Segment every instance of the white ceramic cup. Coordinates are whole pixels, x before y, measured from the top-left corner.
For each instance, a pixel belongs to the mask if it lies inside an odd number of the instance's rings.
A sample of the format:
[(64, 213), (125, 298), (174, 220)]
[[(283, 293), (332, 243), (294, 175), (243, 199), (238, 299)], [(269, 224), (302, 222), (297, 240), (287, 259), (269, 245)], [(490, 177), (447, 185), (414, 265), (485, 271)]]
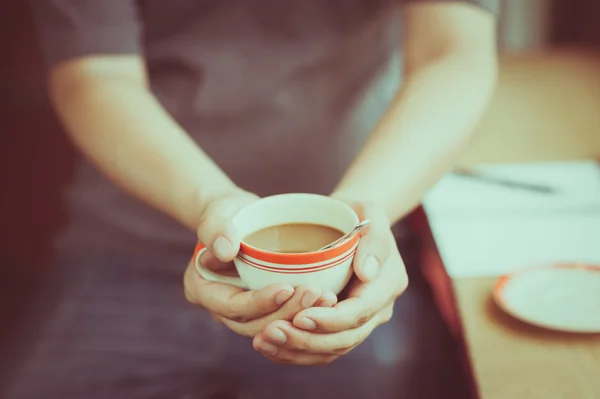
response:
[[(233, 261), (240, 277), (232, 277), (221, 275), (205, 268), (200, 263), (201, 255), (207, 250), (202, 243), (198, 244), (195, 251), (193, 261), (198, 272), (206, 280), (231, 284), (246, 289), (256, 290), (275, 283), (288, 283), (294, 286), (307, 285), (317, 286), (327, 292), (339, 293), (346, 285), (353, 273), (352, 262), (361, 234), (357, 234), (351, 239), (336, 247), (322, 251), (303, 253), (277, 253), (254, 247), (242, 241), (238, 255)], [(359, 218), (353, 209), (343, 202), (324, 196), (312, 194), (282, 194), (261, 199), (240, 210), (234, 215), (232, 222), (242, 238), (265, 228), (289, 223), (308, 223), (328, 226), (347, 233), (359, 223)]]

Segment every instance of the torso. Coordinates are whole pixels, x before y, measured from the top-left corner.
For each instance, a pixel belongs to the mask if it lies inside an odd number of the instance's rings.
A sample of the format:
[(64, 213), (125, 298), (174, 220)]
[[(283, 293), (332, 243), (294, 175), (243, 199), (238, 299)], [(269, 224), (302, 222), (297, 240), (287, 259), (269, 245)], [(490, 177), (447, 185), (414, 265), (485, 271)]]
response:
[[(399, 84), (400, 71), (397, 18), (390, 0), (312, 0), (285, 2), (274, 0), (141, 0), (139, 6), (144, 28), (143, 43), (153, 92), (165, 107), (196, 141), (225, 171), (240, 186), (262, 196), (284, 192), (312, 192), (326, 194), (332, 190), (389, 104)], [(194, 235), (113, 187), (88, 164), (83, 164), (68, 199), (79, 213), (93, 212), (106, 224), (145, 238), (193, 243)]]

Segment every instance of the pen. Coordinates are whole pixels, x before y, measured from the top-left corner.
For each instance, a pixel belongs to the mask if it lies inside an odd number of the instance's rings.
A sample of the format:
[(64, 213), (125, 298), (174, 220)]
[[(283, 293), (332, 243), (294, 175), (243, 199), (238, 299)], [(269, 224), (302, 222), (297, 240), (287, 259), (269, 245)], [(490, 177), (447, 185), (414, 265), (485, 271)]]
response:
[(549, 186), (531, 183), (518, 182), (501, 178), (493, 177), (466, 170), (458, 170), (451, 172), (458, 176), (475, 180), (484, 183), (527, 191), (543, 194), (555, 194), (559, 191), (554, 188)]

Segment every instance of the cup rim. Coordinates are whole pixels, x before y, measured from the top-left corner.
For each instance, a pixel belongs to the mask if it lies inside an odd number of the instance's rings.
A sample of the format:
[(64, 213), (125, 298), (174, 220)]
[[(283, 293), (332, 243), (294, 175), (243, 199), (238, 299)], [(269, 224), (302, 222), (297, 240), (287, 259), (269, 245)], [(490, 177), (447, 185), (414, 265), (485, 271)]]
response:
[[(315, 263), (325, 262), (343, 255), (354, 247), (360, 238), (360, 234), (356, 234), (355, 236), (338, 246), (321, 251), (317, 251), (297, 253), (284, 253), (271, 251), (258, 248), (247, 243), (242, 240), (240, 242), (240, 251), (238, 255), (246, 255), (259, 261), (269, 263), (271, 268), (278, 268), (277, 264), (286, 265), (306, 265), (306, 268), (313, 268)], [(334, 202), (346, 209), (356, 216), (356, 223), (360, 223), (360, 219), (352, 207), (345, 203), (337, 199), (317, 194), (303, 193), (288, 193), (286, 194), (279, 194), (262, 198), (260, 201), (266, 200), (270, 201), (278, 198), (292, 196), (303, 196), (320, 197)]]
[(276, 264), (287, 265), (307, 265), (303, 268), (313, 268), (315, 263), (325, 262), (343, 255), (354, 247), (359, 240), (360, 234), (357, 234), (349, 240), (338, 246), (326, 250), (300, 253), (285, 253), (263, 250), (252, 246), (243, 242), (240, 243), (240, 254), (248, 256), (261, 262), (271, 263), (270, 267), (277, 268)]

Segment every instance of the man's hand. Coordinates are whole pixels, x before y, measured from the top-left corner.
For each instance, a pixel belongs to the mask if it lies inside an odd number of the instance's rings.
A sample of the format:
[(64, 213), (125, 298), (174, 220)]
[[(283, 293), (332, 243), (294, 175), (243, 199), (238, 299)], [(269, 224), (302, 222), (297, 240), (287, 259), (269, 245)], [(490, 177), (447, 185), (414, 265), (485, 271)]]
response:
[[(295, 288), (289, 284), (275, 284), (256, 291), (249, 291), (223, 283), (210, 282), (199, 275), (191, 261), (184, 275), (184, 287), (187, 300), (193, 304), (201, 306), (210, 311), (214, 318), (242, 336), (255, 337), (266, 325), (275, 320), (291, 321), (298, 312), (314, 306), (330, 307), (337, 303), (337, 297), (332, 293), (324, 293), (319, 288), (306, 286)], [(221, 196), (210, 199), (205, 205), (199, 222), (198, 235), (200, 241), (206, 245), (209, 251), (205, 252), (200, 261), (205, 267), (224, 274), (235, 272), (230, 261), (236, 256), (239, 250), (241, 238), (231, 222), (232, 218), (237, 211), (258, 199), (256, 195), (240, 190), (236, 190)]]
[(367, 204), (353, 204), (361, 219), (371, 219), (371, 224), (361, 238), (353, 266), (357, 279), (351, 282), (347, 290), (347, 298), (333, 307), (323, 308), (311, 308), (300, 311), (291, 321), (277, 320), (270, 323), (255, 337), (253, 343), (256, 350), (275, 362), (303, 365), (314, 365), (330, 363), (341, 355), (346, 354), (365, 340), (377, 326), (390, 320), (392, 316), (394, 301), (407, 288), (408, 280), (404, 264), (397, 248), (384, 211)]

